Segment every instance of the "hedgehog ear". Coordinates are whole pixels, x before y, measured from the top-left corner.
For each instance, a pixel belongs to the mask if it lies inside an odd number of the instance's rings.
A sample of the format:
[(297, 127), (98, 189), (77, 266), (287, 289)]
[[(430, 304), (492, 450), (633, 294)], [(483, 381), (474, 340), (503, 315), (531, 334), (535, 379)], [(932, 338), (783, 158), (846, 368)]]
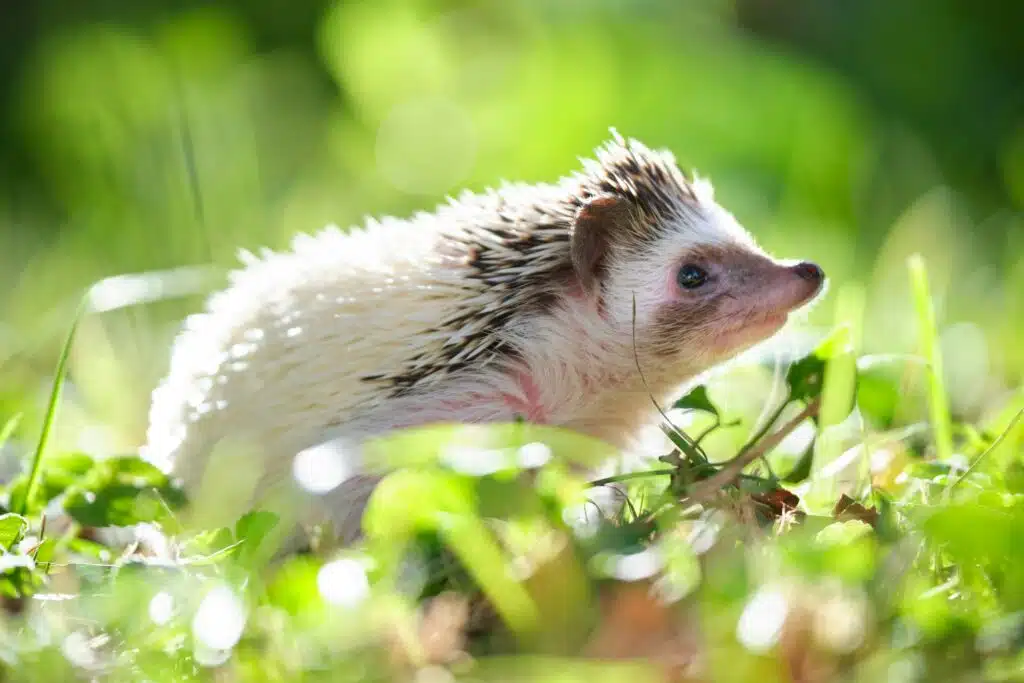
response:
[(589, 292), (595, 285), (614, 233), (622, 231), (630, 219), (630, 209), (629, 202), (623, 198), (610, 195), (602, 195), (588, 199), (577, 212), (573, 222), (573, 229), (571, 237), (571, 259), (574, 270), (585, 290)]

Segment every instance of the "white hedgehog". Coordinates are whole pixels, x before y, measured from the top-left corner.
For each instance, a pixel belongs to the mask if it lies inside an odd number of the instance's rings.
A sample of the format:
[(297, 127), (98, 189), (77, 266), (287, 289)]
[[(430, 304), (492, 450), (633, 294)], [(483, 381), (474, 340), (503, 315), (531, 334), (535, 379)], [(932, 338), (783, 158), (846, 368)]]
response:
[[(345, 233), (333, 226), (315, 235), (297, 237), (290, 252), (244, 256), (245, 268), (232, 274), (230, 287), (212, 297), (206, 312), (189, 318), (175, 345), (167, 379), (154, 391), (146, 455), (182, 478), (187, 490), (196, 488), (220, 440), (249, 444), (261, 479), (256, 498), (292, 484), (292, 461), (296, 453), (333, 439), (355, 450), (364, 439), (395, 429), (439, 422), (482, 423), (517, 419), (567, 427), (623, 448), (656, 414), (651, 398), (665, 402), (689, 379), (779, 331), (790, 313), (813, 299), (823, 287), (823, 271), (811, 262), (783, 263), (767, 255), (729, 213), (714, 202), (709, 183), (684, 178), (669, 152), (655, 151), (616, 135), (577, 173), (554, 184), (509, 185), (477, 195), (469, 193), (409, 220), (388, 218)], [(344, 539), (358, 534), (358, 513), (374, 480), (356, 476), (320, 501)]]

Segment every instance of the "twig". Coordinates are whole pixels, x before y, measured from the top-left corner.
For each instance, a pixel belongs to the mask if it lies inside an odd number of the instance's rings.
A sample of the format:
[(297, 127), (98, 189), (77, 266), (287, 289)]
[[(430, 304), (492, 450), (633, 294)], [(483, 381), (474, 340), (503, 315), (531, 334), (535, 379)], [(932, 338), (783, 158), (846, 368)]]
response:
[(702, 482), (687, 498), (689, 502), (696, 504), (704, 502), (716, 492), (739, 476), (744, 468), (752, 462), (765, 455), (795, 429), (806, 419), (816, 414), (819, 408), (820, 400), (815, 398), (798, 414), (777, 430), (744, 450), (724, 466), (715, 474)]
[(787, 400), (780, 404), (776, 409), (739, 451), (735, 459), (744, 456), (752, 449), (759, 444), (764, 437), (773, 427), (789, 403), (788, 396)]

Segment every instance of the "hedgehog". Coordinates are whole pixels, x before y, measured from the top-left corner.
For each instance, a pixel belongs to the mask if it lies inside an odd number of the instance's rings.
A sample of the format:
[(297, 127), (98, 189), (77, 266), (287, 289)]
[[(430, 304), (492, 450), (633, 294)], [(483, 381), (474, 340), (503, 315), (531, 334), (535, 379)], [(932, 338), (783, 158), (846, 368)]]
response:
[[(241, 252), (242, 267), (231, 273), (227, 287), (209, 298), (205, 310), (188, 318), (174, 343), (167, 375), (153, 392), (145, 456), (180, 479), (186, 491), (197, 489), (222, 443), (246, 443), (243, 466), (259, 480), (248, 502), (255, 507), (277, 491), (303, 496), (291, 475), (295, 455), (325, 443), (342, 444), (346, 452), (357, 452), (367, 440), (400, 429), (442, 423), (530, 422), (573, 430), (625, 450), (657, 416), (657, 409), (695, 377), (776, 334), (793, 314), (817, 297), (826, 281), (822, 268), (808, 261), (783, 261), (770, 256), (714, 197), (711, 184), (694, 173), (687, 179), (668, 150), (654, 150), (615, 132), (577, 171), (553, 183), (510, 184), (449, 199), (432, 213), (418, 212), (407, 219), (385, 218), (343, 231), (336, 226), (295, 237), (288, 251)], [(302, 503), (330, 522), (343, 542), (360, 535), (359, 515), (378, 478), (356, 472), (328, 494), (302, 497)]]

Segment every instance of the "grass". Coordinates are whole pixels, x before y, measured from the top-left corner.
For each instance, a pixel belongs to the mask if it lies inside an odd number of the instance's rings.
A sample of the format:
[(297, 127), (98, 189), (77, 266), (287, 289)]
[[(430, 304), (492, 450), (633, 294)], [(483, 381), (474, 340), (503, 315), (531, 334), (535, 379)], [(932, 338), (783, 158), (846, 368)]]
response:
[[(0, 319), (0, 455), (18, 469), (0, 484), (0, 681), (579, 681), (938, 682), (1024, 681), (1024, 353), (1024, 262), (1014, 245), (1021, 174), (1014, 155), (1021, 149), (998, 105), (1016, 102), (991, 59), (1009, 34), (972, 22), (964, 33), (961, 8), (860, 16), (818, 51), (819, 24), (836, 12), (750, 14), (725, 3), (591, 3), (584, 16), (531, 3), (344, 3), (289, 7), (286, 22), (263, 6), (113, 2), (100, 11), (36, 11), (7, 52), (14, 67), (1, 111), (10, 143), (0, 207), (5, 312)], [(343, 549), (313, 528), (309, 553), (272, 559), (285, 519), (264, 510), (222, 516), (223, 528), (195, 520), (245, 498), (248, 463), (228, 460), (194, 500), (132, 451), (144, 428), (148, 392), (165, 365), (171, 329), (198, 301), (175, 301), (222, 285), (220, 269), (175, 268), (190, 263), (234, 264), (236, 248), (282, 247), (301, 229), (359, 223), (363, 214), (404, 216), (461, 187), (482, 189), (499, 179), (554, 180), (613, 123), (715, 181), (718, 196), (772, 253), (820, 261), (836, 284), (831, 329), (812, 329), (822, 342), (779, 363), (739, 362), (662, 409), (667, 443), (648, 468), (587, 480), (567, 463), (603, 458), (608, 450), (576, 434), (521, 424), (409, 431), (375, 444), (380, 461), (401, 466), (378, 487), (364, 518), (365, 538)], [(441, 456), (452, 443), (503, 465), (486, 474), (464, 471)], [(957, 65), (937, 78), (893, 67), (924, 54)], [(90, 281), (112, 275), (91, 288), (86, 315), (70, 320), (62, 303)], [(976, 100), (964, 88), (987, 99), (956, 112), (935, 103)], [(136, 543), (110, 532), (137, 524)], [(914, 23), (912, 35), (892, 23), (901, 16)]]
[[(21, 515), (25, 514), (35, 496), (43, 470), (44, 458), (51, 431), (55, 421), (68, 367), (68, 361), (77, 328), (86, 304), (86, 298), (83, 297), (69, 329), (59, 357), (40, 435), (36, 444), (30, 467), (27, 485), (22, 498), (11, 501), (11, 506)], [(5, 441), (9, 434), (5, 434), (5, 438), (0, 442)]]
[[(1024, 409), (995, 429), (953, 421), (942, 382), (935, 319), (922, 261), (910, 261), (923, 355), (929, 366), (930, 439), (920, 442), (890, 407), (907, 399), (897, 365), (913, 366), (915, 359), (895, 355), (874, 363), (849, 344), (848, 321), (784, 371), (786, 394), (766, 420), (736, 412), (709, 384), (695, 387), (663, 415), (687, 415), (687, 430), (664, 425), (673, 447), (652, 469), (586, 482), (566, 465), (595, 451), (594, 442), (569, 432), (523, 424), (470, 428), (451, 426), (406, 432), (377, 443), (382, 459), (407, 466), (385, 477), (364, 516), (364, 539), (347, 549), (316, 542), (308, 553), (272, 561), (276, 515), (255, 510), (220, 530), (190, 528), (185, 497), (166, 476), (131, 453), (110, 459), (49, 448), (79, 316), (73, 320), (61, 352), (40, 436), (27, 443), (13, 417), (0, 434), (27, 454), (25, 472), (5, 486), (0, 521), (0, 669), (4, 680), (295, 681), (299, 680), (648, 681), (1024, 681), (1024, 550), (1018, 541), (1024, 524)], [(861, 428), (835, 437), (842, 451), (871, 444), (868, 487), (851, 486), (833, 474), (834, 509), (813, 515), (801, 498), (822, 485), (812, 445), (796, 455), (782, 446), (809, 419), (816, 431), (847, 422), (852, 415)], [(450, 444), (501, 454), (506, 464), (487, 474), (467, 473), (438, 456)], [(141, 544), (107, 546), (97, 528), (142, 524)], [(588, 500), (614, 482), (626, 503), (601, 510)], [(545, 443), (551, 458), (524, 464), (519, 453)], [(828, 400), (829, 425), (818, 424), (821, 401)], [(859, 298), (846, 309), (859, 319)], [(728, 443), (731, 457), (714, 456)], [(968, 467), (948, 456), (963, 453)]]
[(948, 462), (953, 454), (952, 429), (946, 390), (944, 386), (942, 356), (940, 348), (933, 304), (924, 262), (920, 255), (914, 254), (908, 260), (908, 264), (915, 308), (917, 313), (920, 336), (921, 351), (928, 365), (928, 395), (932, 426), (938, 460)]

